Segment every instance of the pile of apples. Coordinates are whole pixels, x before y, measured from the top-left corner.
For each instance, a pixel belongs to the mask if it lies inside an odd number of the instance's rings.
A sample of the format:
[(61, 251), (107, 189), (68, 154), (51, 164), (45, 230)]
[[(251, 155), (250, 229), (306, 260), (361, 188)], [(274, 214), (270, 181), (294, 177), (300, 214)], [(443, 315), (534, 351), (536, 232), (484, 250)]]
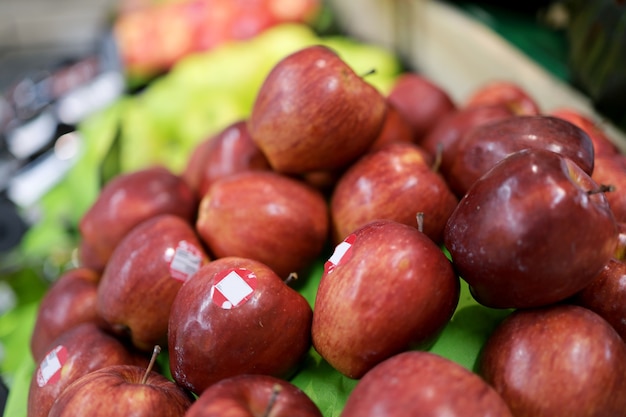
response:
[[(340, 416), (626, 416), (626, 330), (625, 273), (626, 158), (591, 118), (565, 107), (546, 114), (522, 88), (505, 80), (480, 87), (465, 103), (455, 103), (443, 89), (417, 72), (402, 73), (387, 95), (367, 83), (367, 74), (357, 74), (331, 48), (315, 45), (296, 51), (278, 62), (263, 82), (249, 117), (231, 124), (197, 146), (181, 174), (156, 166), (122, 174), (108, 182), (80, 222), (79, 266), (59, 277), (41, 302), (30, 349), (38, 366), (29, 391), (28, 416), (118, 415), (207, 416), (323, 416), (317, 404), (291, 381), (312, 348), (340, 374), (357, 381)], [(476, 301), (487, 307), (511, 311), (485, 343), (474, 372), (428, 350), (451, 319), (459, 301), (461, 280), (466, 280)], [(298, 292), (299, 281), (320, 256), (326, 260), (313, 303)], [(164, 368), (155, 356), (162, 350), (169, 356)]]

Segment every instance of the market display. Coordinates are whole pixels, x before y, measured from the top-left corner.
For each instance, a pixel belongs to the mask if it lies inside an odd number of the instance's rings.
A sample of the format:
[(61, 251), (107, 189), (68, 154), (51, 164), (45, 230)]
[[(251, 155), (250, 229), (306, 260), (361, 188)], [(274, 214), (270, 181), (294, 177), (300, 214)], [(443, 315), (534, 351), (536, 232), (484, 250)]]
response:
[[(11, 417), (135, 415), (202, 417), (225, 415), (340, 417), (387, 415), (539, 417), (626, 416), (626, 353), (623, 301), (626, 195), (626, 157), (592, 118), (572, 108), (544, 109), (516, 83), (500, 80), (477, 89), (465, 102), (455, 102), (447, 91), (423, 75), (403, 67), (391, 52), (341, 36), (320, 37), (304, 24), (275, 24), (250, 40), (227, 43), (208, 53), (190, 54), (191, 49), (145, 67), (145, 74), (167, 67), (168, 73), (84, 121), (78, 128), (86, 140), (81, 158), (60, 184), (44, 198), (45, 217), (29, 231), (23, 246), (32, 257), (58, 252), (58, 271), (29, 314), (31, 325), (21, 337), (29, 342), (29, 353), (13, 369)], [(293, 20), (308, 17), (316, 3), (303, 1)], [(59, 218), (74, 227), (60, 231)]]

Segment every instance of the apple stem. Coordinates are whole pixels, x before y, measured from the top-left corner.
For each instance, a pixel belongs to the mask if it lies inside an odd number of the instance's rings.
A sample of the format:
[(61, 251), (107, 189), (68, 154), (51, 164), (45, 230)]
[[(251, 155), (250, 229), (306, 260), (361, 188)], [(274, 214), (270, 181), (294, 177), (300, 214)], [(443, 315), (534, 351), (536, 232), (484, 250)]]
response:
[(424, 213), (422, 212), (418, 212), (416, 215), (416, 217), (418, 229), (421, 233), (423, 233), (424, 219)]
[(161, 347), (159, 345), (155, 345), (150, 361), (147, 368), (141, 381), (141, 384), (145, 384), (147, 381), (149, 375), (153, 368), (157, 358), (161, 351)]
[(443, 152), (443, 145), (440, 141), (437, 145), (435, 154), (435, 158), (432, 167), (432, 171), (437, 172), (439, 171), (441, 165)]
[(615, 191), (615, 186), (610, 184), (600, 184), (598, 188), (596, 189), (586, 191), (588, 195), (590, 195), (607, 192), (611, 192)]
[(361, 78), (364, 78), (371, 75), (375, 74), (377, 72), (375, 68), (373, 68), (361, 75)]
[(269, 400), (268, 404), (262, 417), (269, 417), (270, 413), (276, 402), (279, 394), (282, 390), (282, 386), (279, 384), (274, 384), (273, 388), (272, 389), (272, 394)]
[(298, 274), (295, 272), (291, 272), (284, 281), (284, 283), (288, 285), (292, 282), (298, 279)]

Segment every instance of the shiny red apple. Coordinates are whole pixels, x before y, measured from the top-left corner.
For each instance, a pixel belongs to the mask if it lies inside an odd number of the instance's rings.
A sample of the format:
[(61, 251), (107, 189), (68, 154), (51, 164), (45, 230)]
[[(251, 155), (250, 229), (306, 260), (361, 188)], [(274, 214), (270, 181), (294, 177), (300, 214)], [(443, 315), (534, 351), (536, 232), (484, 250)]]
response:
[(469, 107), (480, 106), (488, 104), (503, 104), (510, 108), (516, 115), (537, 115), (541, 113), (539, 104), (531, 94), (522, 86), (514, 81), (504, 80), (494, 80), (485, 83), (474, 90), (467, 99), (464, 104), (465, 107)]

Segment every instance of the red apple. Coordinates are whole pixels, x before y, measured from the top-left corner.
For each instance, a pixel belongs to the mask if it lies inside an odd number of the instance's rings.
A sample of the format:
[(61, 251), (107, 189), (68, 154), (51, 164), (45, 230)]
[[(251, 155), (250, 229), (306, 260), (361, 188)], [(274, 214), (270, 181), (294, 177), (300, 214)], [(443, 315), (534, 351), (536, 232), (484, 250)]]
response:
[(594, 156), (593, 145), (589, 137), (583, 130), (568, 122), (554, 117), (540, 115), (538, 116), (520, 116), (505, 118), (501, 120), (475, 127), (465, 134), (458, 144), (447, 177), (450, 187), (458, 196), (462, 196), (476, 180), (503, 158), (519, 150), (527, 148), (538, 148), (556, 152), (571, 159), (576, 163), (588, 174), (593, 173), (594, 163)]
[(611, 191), (606, 193), (606, 197), (613, 213), (618, 222), (626, 222), (626, 155), (618, 153), (612, 155), (604, 154), (595, 156), (594, 170), (591, 177), (598, 183), (611, 187)]
[(588, 134), (594, 145), (594, 151), (595, 155), (613, 155), (620, 152), (620, 150), (604, 130), (600, 123), (596, 121), (589, 116), (575, 109), (566, 107), (559, 107), (548, 113), (551, 115), (566, 120), (582, 129)]
[(418, 142), (427, 134), (442, 117), (455, 111), (457, 106), (447, 92), (443, 88), (427, 77), (422, 74), (411, 72), (406, 72), (397, 77), (387, 97), (388, 100), (411, 125), (413, 129), (414, 140)]
[(431, 344), (451, 318), (459, 299), (459, 280), (446, 256), (434, 242), (416, 228), (390, 220), (375, 220), (353, 232), (342, 242), (337, 245), (333, 254), (327, 262), (317, 293), (315, 301), (311, 334), (314, 348), (330, 364), (341, 373), (350, 378), (359, 379), (380, 362), (394, 355), (411, 348), (425, 348)]
[(164, 214), (156, 216), (141, 223), (129, 232), (115, 249), (103, 273), (97, 295), (97, 311), (120, 336), (127, 336), (137, 348), (146, 351), (151, 350), (155, 344), (165, 345), (167, 341), (168, 320), (170, 308), (177, 293), (183, 283), (196, 273), (209, 260), (193, 228), (186, 220), (172, 214)]
[(448, 174), (459, 141), (464, 134), (474, 127), (489, 123), (509, 117), (513, 115), (512, 111), (504, 105), (500, 104), (494, 104), (465, 108), (461, 108), (441, 118), (418, 144), (425, 150), (435, 158), (440, 158), (439, 170), (445, 178)]
[(626, 345), (611, 326), (601, 317), (587, 309), (578, 306), (564, 305), (553, 305), (541, 308), (516, 311), (506, 318), (488, 339), (482, 350), (478, 366), (479, 372), (504, 399), (516, 417), (567, 417), (626, 416)]
[(35, 320), (30, 343), (31, 352), (35, 362), (39, 362), (48, 351), (51, 343), (64, 332), (77, 325), (86, 322), (93, 322), (104, 328), (108, 326), (102, 317), (98, 315), (96, 308), (96, 297), (100, 274), (90, 269), (79, 267), (64, 272), (51, 286), (41, 299)]
[(269, 163), (264, 155), (252, 140), (248, 132), (246, 120), (238, 120), (197, 145), (193, 152), (182, 176), (191, 186), (200, 198), (205, 194), (212, 183), (219, 178), (243, 171), (250, 170), (271, 170)]
[(288, 285), (269, 267), (255, 260), (233, 257), (215, 259), (200, 269), (196, 275), (182, 286), (172, 306), (169, 322), (169, 359), (171, 374), (177, 383), (198, 395), (213, 384), (223, 379), (237, 375), (253, 373), (285, 378), (293, 374), (310, 348), (312, 310), (306, 299)]
[(327, 204), (322, 194), (301, 181), (270, 171), (249, 171), (230, 176), (215, 182), (200, 203), (196, 225), (197, 232), (215, 257), (236, 256), (254, 259), (264, 263), (274, 270), (281, 277), (286, 278), (291, 272), (299, 272), (310, 264), (320, 253), (328, 237), (329, 219)]
[(406, 142), (411, 143), (415, 141), (411, 124), (405, 119), (391, 102), (388, 101), (387, 106), (387, 110), (383, 126), (377, 138), (370, 147), (370, 151), (376, 150), (384, 146), (389, 143), (402, 142)]
[(87, 252), (90, 262), (85, 262), (83, 266), (90, 267), (99, 271), (103, 269), (114, 249), (121, 240), (131, 229), (142, 221), (159, 214), (174, 214), (190, 222), (194, 219), (197, 202), (192, 191), (184, 180), (163, 167), (157, 166), (122, 174), (116, 177), (104, 186), (96, 200), (83, 216), (80, 221), (79, 228), (82, 244)]
[(511, 155), (492, 168), (471, 187), (450, 217), (444, 232), (444, 243), (460, 276), (468, 282), (475, 298), (486, 306), (500, 308), (523, 308), (541, 306), (557, 302), (571, 296), (589, 284), (611, 257), (617, 243), (617, 226), (602, 189), (573, 161), (554, 152), (541, 149), (525, 149)]
[(416, 214), (420, 212), (424, 214), (423, 230), (425, 234), (438, 244), (443, 241), (443, 230), (448, 218), (456, 206), (458, 201), (441, 175), (433, 170), (429, 164), (430, 159), (421, 148), (412, 143), (392, 143), (376, 151), (372, 151), (353, 164), (343, 175), (336, 185), (331, 197), (331, 214), (334, 242), (338, 243), (356, 229), (375, 219), (391, 219), (417, 228)]
[(276, 417), (322, 417), (322, 413), (314, 402), (300, 389), (288, 381), (266, 375), (252, 374), (245, 374), (224, 379), (210, 386), (203, 392), (189, 409), (185, 417), (220, 417), (228, 415), (243, 417), (271, 416)]
[(379, 364), (367, 373), (357, 384), (349, 396), (340, 417), (408, 416), (435, 417), (513, 417), (507, 405), (497, 392), (475, 373), (448, 359), (429, 352), (410, 351), (395, 355)]
[(611, 259), (589, 285), (573, 297), (572, 302), (587, 308), (598, 314), (614, 327), (622, 339), (626, 340), (626, 264), (622, 261), (615, 259)]
[(516, 115), (537, 115), (541, 113), (539, 105), (527, 90), (520, 85), (514, 82), (505, 80), (498, 80), (485, 83), (473, 91), (464, 104), (465, 107), (470, 107), (495, 104), (503, 104), (510, 108)]
[(626, 261), (626, 222), (618, 222), (617, 226), (618, 228), (618, 235), (616, 247), (613, 256), (616, 259), (620, 261)]
[(193, 396), (189, 393), (164, 376), (152, 370), (150, 366), (146, 368), (134, 365), (114, 365), (96, 370), (78, 379), (63, 391), (50, 409), (49, 417), (70, 417), (85, 415), (97, 417), (102, 416), (123, 416), (146, 417), (150, 416), (171, 417), (183, 417), (193, 402)]
[(27, 406), (28, 410), (28, 417), (47, 417), (50, 409), (57, 398), (70, 384), (82, 376), (104, 367), (117, 364), (147, 365), (149, 359), (135, 352), (128, 346), (92, 322), (88, 322), (76, 326), (63, 333), (48, 347), (48, 351), (42, 360), (37, 362), (37, 367), (32, 377), (29, 389)]
[(275, 65), (260, 87), (248, 121), (248, 128), (253, 140), (266, 156), (272, 167), (278, 172), (298, 174), (313, 171), (340, 169), (348, 165), (366, 151), (378, 136), (384, 121), (386, 109), (386, 98), (375, 88), (354, 72), (336, 52), (327, 47), (314, 45), (295, 52), (284, 58)]

